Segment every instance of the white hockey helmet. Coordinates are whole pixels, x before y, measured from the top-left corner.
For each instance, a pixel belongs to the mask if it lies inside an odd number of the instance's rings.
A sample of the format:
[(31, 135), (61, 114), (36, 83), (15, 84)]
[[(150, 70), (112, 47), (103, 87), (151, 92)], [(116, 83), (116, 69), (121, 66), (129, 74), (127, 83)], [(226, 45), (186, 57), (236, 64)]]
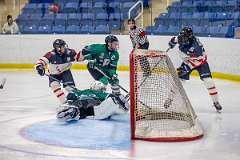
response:
[(102, 82), (98, 81), (96, 81), (92, 83), (90, 87), (90, 89), (97, 90), (106, 91), (106, 84), (105, 86)]

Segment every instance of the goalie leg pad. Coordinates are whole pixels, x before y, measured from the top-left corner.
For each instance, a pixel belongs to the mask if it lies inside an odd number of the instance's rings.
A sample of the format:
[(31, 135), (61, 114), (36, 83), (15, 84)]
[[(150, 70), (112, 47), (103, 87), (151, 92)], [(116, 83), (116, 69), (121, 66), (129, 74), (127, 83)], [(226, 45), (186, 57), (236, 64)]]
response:
[(129, 109), (129, 104), (127, 98), (129, 97), (125, 97), (122, 95), (117, 95), (119, 96), (113, 95), (112, 98), (115, 104), (118, 104), (120, 108), (121, 108), (125, 111), (127, 112)]
[(116, 104), (116, 101), (115, 103), (112, 97), (108, 97), (107, 99), (103, 101), (100, 105), (94, 107), (94, 119), (109, 119), (107, 118), (113, 115), (120, 114), (124, 114), (127, 112), (124, 110), (120, 107), (119, 108), (119, 104)]

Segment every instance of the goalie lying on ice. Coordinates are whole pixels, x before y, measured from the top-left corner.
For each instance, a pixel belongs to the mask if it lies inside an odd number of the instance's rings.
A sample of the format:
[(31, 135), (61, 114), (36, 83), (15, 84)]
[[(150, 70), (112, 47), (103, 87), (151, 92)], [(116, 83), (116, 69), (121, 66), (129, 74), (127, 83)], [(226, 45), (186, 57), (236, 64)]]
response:
[(128, 112), (129, 108), (129, 104), (125, 97), (122, 95), (116, 95), (108, 93), (105, 92), (105, 91), (98, 87), (94, 87), (90, 89), (81, 90), (77, 90), (73, 93), (69, 93), (67, 97), (67, 103), (60, 105), (57, 110), (57, 119), (61, 120), (62, 121), (66, 121), (77, 120), (85, 118), (102, 119), (106, 119), (112, 116), (113, 115), (120, 114), (124, 114)]

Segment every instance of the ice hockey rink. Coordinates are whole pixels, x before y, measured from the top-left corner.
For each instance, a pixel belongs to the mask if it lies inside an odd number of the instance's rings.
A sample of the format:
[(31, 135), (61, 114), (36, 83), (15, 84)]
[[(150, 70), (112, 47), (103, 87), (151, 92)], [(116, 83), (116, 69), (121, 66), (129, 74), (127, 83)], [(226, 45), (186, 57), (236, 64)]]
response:
[[(239, 109), (240, 101), (239, 97), (240, 93), (240, 83), (224, 80), (214, 79), (219, 92), (220, 100), (223, 106), (223, 110), (222, 114), (216, 113), (206, 89), (198, 77), (192, 77), (191, 80), (184, 84), (184, 87), (204, 130), (204, 138), (189, 142), (173, 142), (169, 143), (163, 142), (130, 141), (130, 130), (129, 115), (114, 117), (110, 120), (101, 121), (89, 120), (83, 120), (73, 123), (66, 124), (58, 122), (55, 117), (55, 110), (59, 102), (48, 87), (48, 77), (41, 77), (31, 70), (21, 71), (14, 71), (0, 70), (1, 78), (7, 78), (4, 88), (0, 90), (0, 156), (0, 160), (136, 160), (203, 160), (207, 159), (216, 160), (240, 160), (240, 107)], [(79, 70), (74, 70), (73, 73), (78, 89), (85, 89), (89, 87), (92, 79), (87, 71)], [(120, 82), (127, 89), (129, 89), (129, 72), (119, 72)]]

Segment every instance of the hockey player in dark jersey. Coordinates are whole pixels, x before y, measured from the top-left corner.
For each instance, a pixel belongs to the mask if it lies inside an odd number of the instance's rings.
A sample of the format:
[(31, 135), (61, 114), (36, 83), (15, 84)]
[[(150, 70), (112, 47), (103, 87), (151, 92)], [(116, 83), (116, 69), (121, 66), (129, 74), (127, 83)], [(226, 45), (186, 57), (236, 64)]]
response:
[(124, 96), (119, 94), (119, 95), (112, 94), (105, 92), (105, 86), (100, 81), (96, 81), (91, 87), (90, 89), (80, 90), (76, 90), (72, 93), (68, 94), (67, 99), (67, 103), (60, 105), (57, 110), (57, 119), (61, 120), (62, 121), (66, 121), (77, 120), (85, 118), (102, 119), (107, 119), (111, 117), (112, 115), (121, 114), (125, 114), (128, 112), (129, 108), (129, 104), (125, 97)]
[[(116, 72), (117, 66), (119, 59), (119, 55), (118, 50), (119, 46), (119, 42), (116, 36), (112, 35), (108, 35), (105, 39), (105, 44), (94, 44), (86, 46), (83, 48), (81, 53), (83, 58), (83, 60), (88, 60), (88, 62), (87, 66), (88, 70), (94, 79), (100, 81), (104, 84), (106, 85), (110, 82), (111, 86), (113, 94), (120, 94), (120, 90), (119, 85), (118, 87), (119, 81), (118, 76)], [(109, 79), (97, 70), (99, 69), (100, 70), (109, 77), (111, 78)]]
[(205, 53), (204, 47), (203, 46), (199, 39), (194, 36), (193, 33), (192, 29), (188, 27), (184, 27), (180, 32), (178, 36), (176, 37), (172, 37), (170, 41), (169, 42), (169, 47), (173, 49), (176, 44), (179, 44), (179, 49), (180, 57), (181, 57), (183, 61), (180, 67), (177, 69), (179, 78), (183, 80), (189, 80), (190, 73), (194, 70), (197, 70), (200, 76), (200, 78), (204, 83), (206, 87), (207, 88), (213, 102), (213, 106), (217, 109), (216, 110), (220, 112), (222, 109), (222, 107), (219, 102), (218, 97), (218, 93), (212, 77), (208, 62), (207, 61), (207, 56)]
[[(129, 32), (130, 38), (132, 43), (133, 49), (146, 49), (146, 51), (149, 47), (149, 42), (146, 35), (144, 30), (141, 28), (136, 26), (136, 23), (134, 19), (130, 19), (128, 20)], [(144, 57), (140, 59), (140, 65), (143, 71), (143, 76), (146, 77), (150, 75), (151, 73), (150, 66), (148, 61), (146, 57)]]
[(68, 92), (72, 92), (73, 88), (75, 85), (72, 74), (70, 70), (73, 61), (79, 61), (80, 59), (80, 53), (78, 53), (72, 49), (69, 49), (65, 41), (61, 39), (56, 39), (53, 43), (53, 50), (47, 53), (37, 61), (36, 65), (36, 69), (39, 75), (44, 76), (45, 74), (45, 68), (47, 68), (50, 76), (49, 77), (49, 85), (54, 93), (60, 101), (61, 103), (65, 103), (66, 101), (66, 97), (63, 90), (61, 89), (61, 85), (59, 82), (63, 82), (63, 86)]

